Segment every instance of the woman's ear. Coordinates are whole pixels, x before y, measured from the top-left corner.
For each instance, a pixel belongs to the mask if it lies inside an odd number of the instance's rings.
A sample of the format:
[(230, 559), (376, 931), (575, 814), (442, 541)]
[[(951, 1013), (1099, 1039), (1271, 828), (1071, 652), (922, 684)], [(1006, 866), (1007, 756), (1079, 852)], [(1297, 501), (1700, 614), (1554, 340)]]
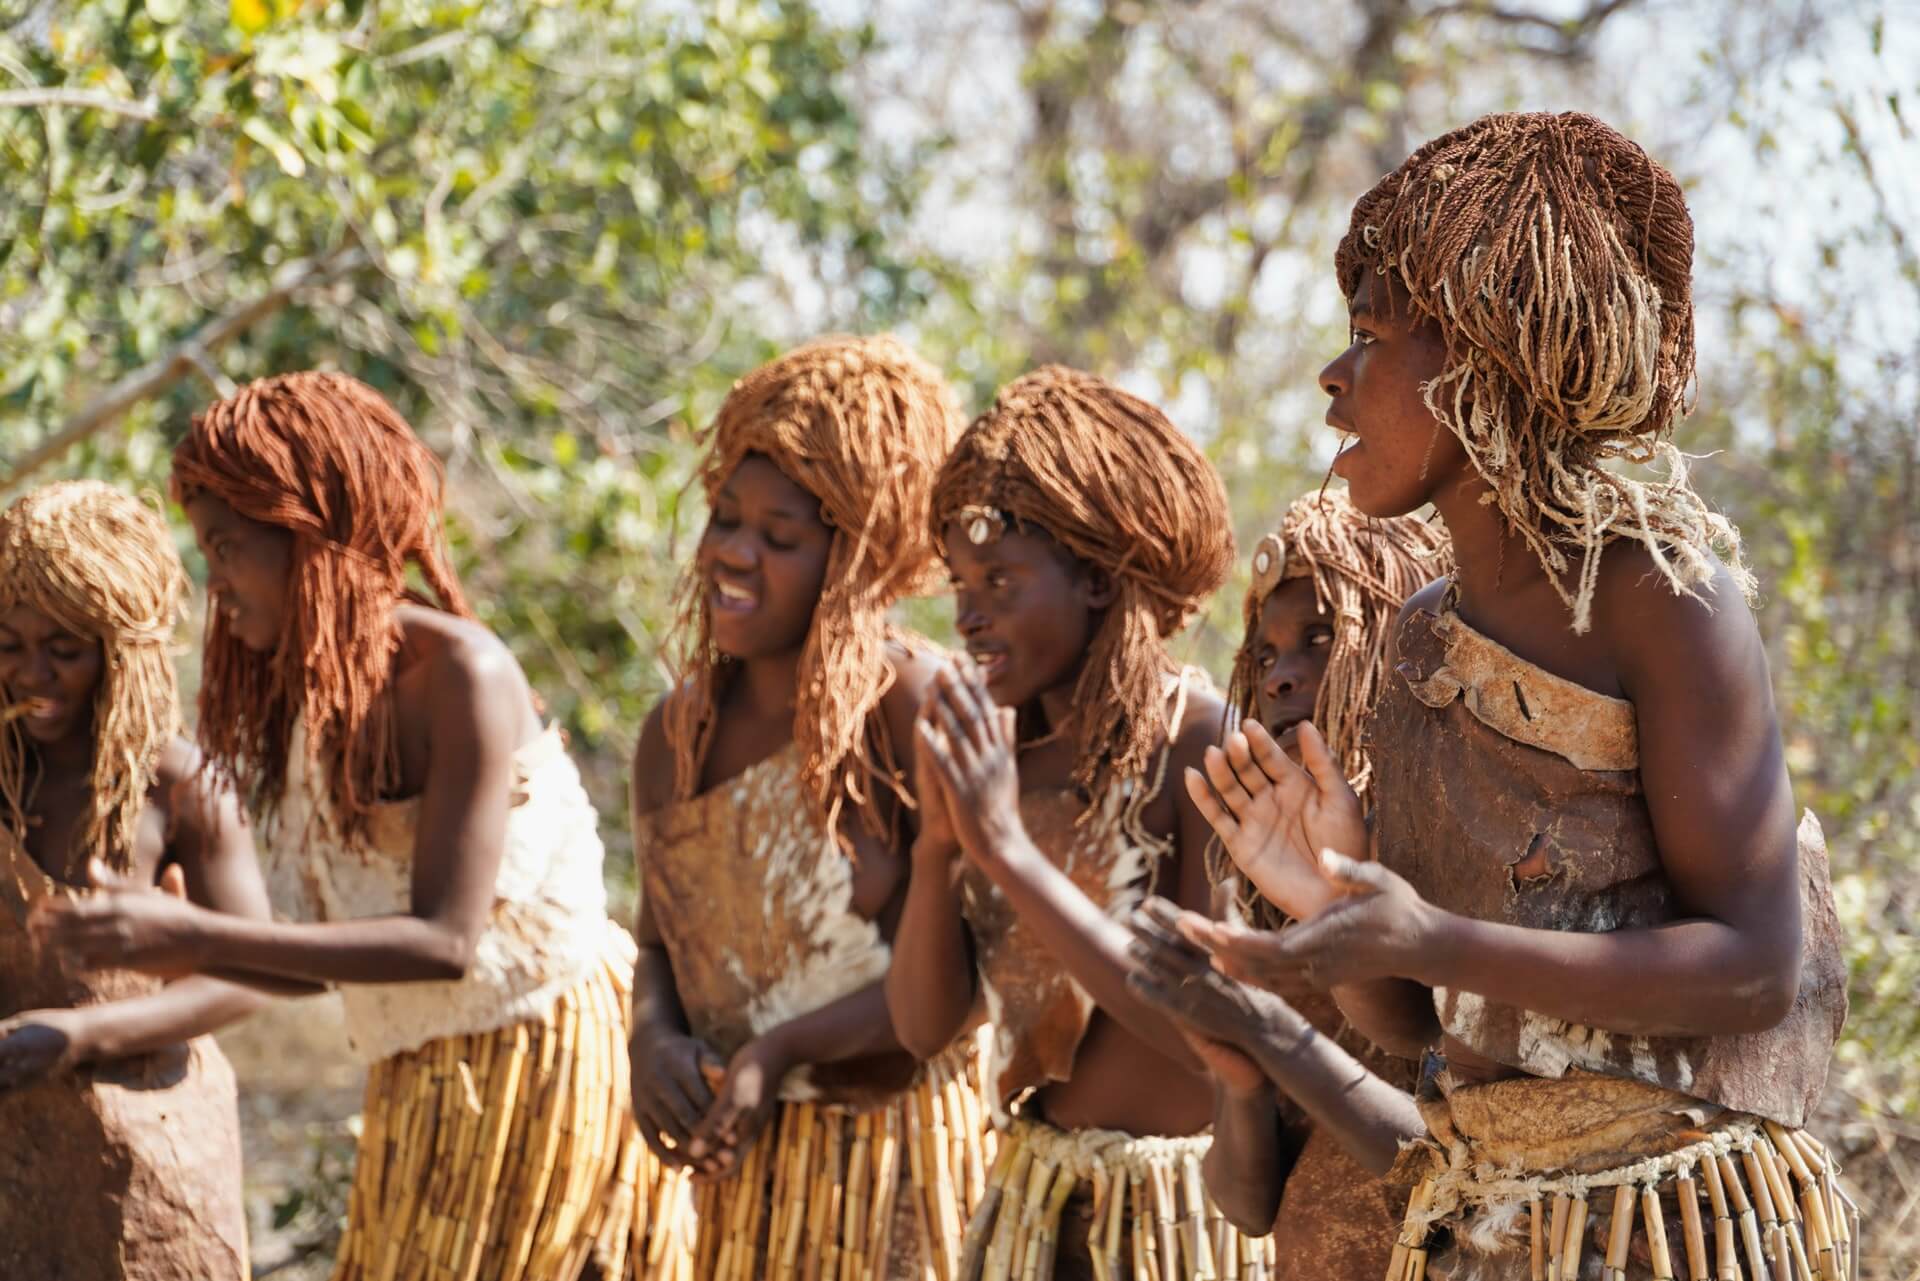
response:
[(1086, 602), (1090, 609), (1099, 610), (1111, 606), (1118, 594), (1117, 582), (1114, 576), (1102, 567), (1086, 564), (1084, 568), (1084, 579)]

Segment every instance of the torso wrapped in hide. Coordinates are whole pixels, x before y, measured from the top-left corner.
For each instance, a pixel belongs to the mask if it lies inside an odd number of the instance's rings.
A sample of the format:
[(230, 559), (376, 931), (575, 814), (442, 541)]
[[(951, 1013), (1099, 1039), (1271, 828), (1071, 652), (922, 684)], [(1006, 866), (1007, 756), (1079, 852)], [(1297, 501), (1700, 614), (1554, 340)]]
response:
[[(797, 751), (792, 744), (697, 797), (641, 817), (634, 835), (643, 891), (672, 963), (675, 985), (692, 1033), (724, 1058), (764, 1032), (884, 979), (891, 952), (877, 926), (854, 910), (854, 866), (840, 844), (813, 816), (800, 778)], [(848, 1103), (875, 1103), (905, 1088), (914, 1075), (911, 1059), (900, 1053), (789, 1072), (782, 1097)]]
[[(1399, 627), (1397, 675), (1386, 683), (1371, 731), (1378, 856), (1429, 901), (1451, 913), (1535, 929), (1593, 933), (1658, 926), (1680, 915), (1657, 848), (1640, 778), (1636, 716), (1630, 702), (1598, 694), (1527, 663), (1445, 610), (1411, 612)], [(1845, 977), (1824, 842), (1810, 813), (1798, 831), (1804, 956), (1798, 999), (1784, 1022), (1763, 1033), (1704, 1037), (1653, 1037), (1616, 1034), (1489, 1002), (1472, 993), (1436, 988), (1435, 1005), (1446, 1034), (1476, 1053), (1528, 1074), (1556, 1078), (1573, 1069), (1638, 1080), (1795, 1126), (1803, 1124), (1822, 1092), (1829, 1055), (1846, 1013)]]
[[(52, 1075), (23, 1088), (0, 1091), (0, 1277), (69, 1277), (86, 1281), (168, 1281), (184, 1276), (235, 1281), (246, 1274), (247, 1254), (234, 1078), (229, 1065), (210, 1037), (184, 1044)], [(24, 925), (35, 902), (76, 891), (45, 873), (11, 833), (0, 830), (0, 1020), (33, 1009), (77, 1008), (146, 995), (160, 989), (160, 980), (128, 971), (78, 969), (33, 944)]]
[[(1027, 1091), (1067, 1080), (1096, 1008), (1093, 999), (1070, 975), (1046, 942), (1018, 915), (986, 875), (969, 862), (963, 877), (963, 910), (971, 932), (992, 1035), (988, 1082), (997, 1125), (1006, 1123), (1008, 1106)], [(1128, 832), (1134, 782), (1109, 786), (1104, 802), (1091, 814), (1084, 796), (1072, 789), (1029, 791), (1020, 798), (1021, 819), (1033, 844), (1112, 918), (1123, 918), (1144, 900), (1166, 843)]]

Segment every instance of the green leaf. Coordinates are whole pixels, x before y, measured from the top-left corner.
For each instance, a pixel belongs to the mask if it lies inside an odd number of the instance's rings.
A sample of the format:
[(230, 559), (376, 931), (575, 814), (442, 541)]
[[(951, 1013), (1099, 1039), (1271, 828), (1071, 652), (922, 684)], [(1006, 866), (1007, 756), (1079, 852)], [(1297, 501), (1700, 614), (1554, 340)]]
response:
[(306, 162), (299, 150), (293, 144), (283, 137), (263, 118), (255, 117), (242, 124), (242, 132), (268, 150), (282, 169), (289, 177), (302, 178), (306, 171)]

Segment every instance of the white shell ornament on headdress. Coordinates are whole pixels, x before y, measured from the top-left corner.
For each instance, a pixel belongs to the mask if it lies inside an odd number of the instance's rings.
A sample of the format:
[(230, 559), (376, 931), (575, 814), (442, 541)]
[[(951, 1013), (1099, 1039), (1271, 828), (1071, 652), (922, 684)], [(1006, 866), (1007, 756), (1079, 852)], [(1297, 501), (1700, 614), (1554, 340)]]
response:
[(1285, 576), (1287, 565), (1287, 552), (1285, 543), (1278, 533), (1269, 533), (1258, 544), (1252, 561), (1253, 585), (1256, 595), (1263, 597), (1271, 592)]
[(970, 543), (979, 546), (995, 541), (1005, 532), (1006, 524), (1004, 515), (995, 508), (975, 505), (963, 508), (957, 516)]

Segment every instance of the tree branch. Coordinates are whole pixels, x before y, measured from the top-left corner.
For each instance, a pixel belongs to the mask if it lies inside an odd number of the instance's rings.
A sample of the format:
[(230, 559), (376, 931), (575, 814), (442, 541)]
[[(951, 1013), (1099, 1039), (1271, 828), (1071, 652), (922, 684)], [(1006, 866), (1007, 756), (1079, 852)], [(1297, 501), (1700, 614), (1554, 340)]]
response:
[(0, 108), (9, 107), (38, 108), (65, 107), (106, 112), (149, 122), (158, 118), (158, 110), (149, 104), (114, 97), (103, 92), (53, 87), (12, 90), (0, 90)]
[(0, 491), (11, 489), (141, 403), (160, 394), (191, 375), (200, 374), (221, 385), (211, 370), (210, 353), (287, 305), (300, 289), (335, 279), (367, 264), (366, 254), (353, 248), (291, 263), (277, 273), (269, 291), (211, 321), (157, 359), (127, 374), (73, 415), (53, 435), (25, 455), (0, 481)]

